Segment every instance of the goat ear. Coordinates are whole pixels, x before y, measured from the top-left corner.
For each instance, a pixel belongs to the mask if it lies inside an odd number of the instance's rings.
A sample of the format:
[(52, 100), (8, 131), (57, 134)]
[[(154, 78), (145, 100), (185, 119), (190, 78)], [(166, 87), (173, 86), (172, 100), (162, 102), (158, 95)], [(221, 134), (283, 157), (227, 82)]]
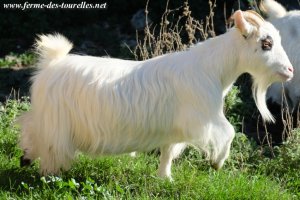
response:
[(240, 30), (241, 34), (246, 38), (251, 34), (252, 26), (249, 22), (247, 22), (243, 15), (243, 12), (240, 10), (236, 11), (231, 17), (232, 20), (234, 20), (235, 26), (235, 27)]

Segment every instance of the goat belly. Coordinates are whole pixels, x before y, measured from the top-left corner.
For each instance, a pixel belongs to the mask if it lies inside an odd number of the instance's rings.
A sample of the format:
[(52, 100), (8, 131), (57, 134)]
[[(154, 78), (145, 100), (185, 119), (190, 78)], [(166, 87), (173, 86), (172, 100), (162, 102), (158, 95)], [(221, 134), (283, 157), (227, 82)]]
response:
[(118, 133), (115, 127), (114, 130), (109, 130), (109, 132), (99, 132), (92, 134), (86, 134), (86, 137), (83, 138), (82, 134), (78, 135), (74, 138), (74, 142), (77, 147), (80, 151), (87, 152), (91, 154), (100, 155), (112, 155), (116, 154), (129, 153), (134, 151), (143, 152), (147, 152), (159, 147), (165, 143), (169, 143), (167, 142), (171, 140), (167, 138), (167, 134), (163, 133), (159, 131), (147, 132), (146, 131), (140, 132), (136, 130), (133, 132), (128, 132), (128, 130), (118, 131)]

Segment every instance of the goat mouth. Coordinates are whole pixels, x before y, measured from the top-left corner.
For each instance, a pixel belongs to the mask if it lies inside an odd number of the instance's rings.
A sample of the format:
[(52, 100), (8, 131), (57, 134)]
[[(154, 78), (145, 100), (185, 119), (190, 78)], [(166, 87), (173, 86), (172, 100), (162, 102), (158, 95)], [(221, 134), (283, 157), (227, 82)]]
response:
[(291, 73), (281, 72), (277, 72), (277, 74), (280, 78), (282, 81), (288, 81), (292, 79), (293, 78), (293, 74)]

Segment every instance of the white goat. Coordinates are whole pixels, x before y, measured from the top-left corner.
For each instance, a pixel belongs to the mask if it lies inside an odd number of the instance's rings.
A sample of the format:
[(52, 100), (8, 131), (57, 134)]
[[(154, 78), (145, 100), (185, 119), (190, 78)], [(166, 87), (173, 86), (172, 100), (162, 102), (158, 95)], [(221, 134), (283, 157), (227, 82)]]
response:
[[(286, 52), (291, 62), (295, 68), (295, 72), (294, 77), (291, 81), (284, 84), (285, 93), (287, 97), (291, 102), (290, 108), (292, 109), (297, 107), (299, 103), (300, 97), (300, 58), (299, 54), (300, 48), (300, 11), (293, 11), (287, 12), (283, 6), (277, 2), (273, 0), (263, 0), (260, 6), (263, 11), (268, 15), (268, 20), (279, 30), (282, 40), (282, 45)], [(282, 83), (276, 83), (272, 84), (267, 93), (267, 98), (281, 105), (282, 101), (282, 93), (283, 89), (282, 87)]]
[(137, 151), (148, 151), (159, 147), (161, 151), (160, 164), (158, 172), (159, 176), (171, 178), (171, 163), (182, 151), (186, 145), (192, 145), (205, 151), (210, 158), (212, 166), (216, 169), (220, 169), (229, 154), (231, 143), (234, 137), (234, 128), (225, 117), (223, 111), (223, 99), (233, 83), (241, 73), (248, 72), (254, 76), (253, 92), (256, 103), (264, 119), (269, 121), (273, 119), (265, 104), (265, 95), (268, 85), (275, 81), (285, 81), (293, 78), (292, 66), (280, 43), (280, 37), (278, 31), (269, 23), (264, 21), (257, 13), (236, 11), (232, 17), (235, 22), (235, 27), (225, 34), (198, 44), (186, 51), (168, 54), (144, 61), (130, 61), (117, 59), (75, 55), (68, 54), (73, 45), (61, 35), (41, 36), (37, 42), (37, 51), (40, 55), (39, 68), (32, 80), (31, 100), (32, 105), (31, 110), (20, 117), (19, 122), (21, 126), (21, 137), (20, 146), (24, 151), (24, 155), (21, 159), (21, 165), (26, 165), (35, 159), (40, 158), (40, 170), (42, 174), (53, 174), (69, 168), (74, 155), (77, 150), (94, 155), (109, 155)]

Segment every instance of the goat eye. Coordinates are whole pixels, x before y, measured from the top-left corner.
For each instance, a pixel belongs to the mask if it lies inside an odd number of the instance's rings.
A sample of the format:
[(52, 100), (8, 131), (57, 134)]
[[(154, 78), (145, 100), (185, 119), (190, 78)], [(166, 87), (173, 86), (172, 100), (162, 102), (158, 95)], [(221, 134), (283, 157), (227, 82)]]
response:
[(273, 46), (273, 40), (271, 36), (267, 36), (266, 38), (261, 40), (262, 50), (267, 51), (267, 50), (271, 50)]

